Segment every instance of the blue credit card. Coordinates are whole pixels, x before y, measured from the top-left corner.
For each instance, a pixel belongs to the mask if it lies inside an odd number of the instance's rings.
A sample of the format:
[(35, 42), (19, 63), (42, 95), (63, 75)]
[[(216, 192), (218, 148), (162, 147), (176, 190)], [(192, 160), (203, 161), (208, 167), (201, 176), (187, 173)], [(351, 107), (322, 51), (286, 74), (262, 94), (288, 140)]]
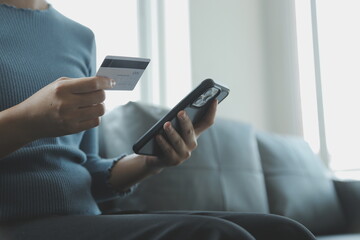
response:
[(151, 59), (143, 58), (130, 57), (114, 56), (106, 56), (96, 75), (97, 76), (104, 76), (115, 80), (116, 84), (113, 88), (108, 90), (127, 90), (129, 91), (134, 89), (139, 80), (149, 63)]

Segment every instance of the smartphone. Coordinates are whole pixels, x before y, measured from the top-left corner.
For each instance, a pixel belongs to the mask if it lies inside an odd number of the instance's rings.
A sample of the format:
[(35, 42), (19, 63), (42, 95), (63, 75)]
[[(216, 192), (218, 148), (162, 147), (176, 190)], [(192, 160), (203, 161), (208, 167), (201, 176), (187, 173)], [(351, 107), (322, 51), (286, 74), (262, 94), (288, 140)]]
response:
[(161, 150), (156, 141), (155, 138), (156, 135), (161, 134), (166, 138), (166, 134), (164, 133), (163, 126), (167, 121), (171, 121), (172, 126), (180, 133), (180, 125), (177, 118), (177, 113), (184, 109), (194, 125), (205, 115), (214, 99), (217, 99), (219, 103), (229, 95), (229, 89), (221, 85), (216, 83), (211, 79), (207, 79), (203, 81), (192, 91), (173, 108), (163, 117), (148, 130), (144, 135), (139, 138), (133, 146), (133, 149), (135, 153), (143, 155), (160, 156), (161, 154)]

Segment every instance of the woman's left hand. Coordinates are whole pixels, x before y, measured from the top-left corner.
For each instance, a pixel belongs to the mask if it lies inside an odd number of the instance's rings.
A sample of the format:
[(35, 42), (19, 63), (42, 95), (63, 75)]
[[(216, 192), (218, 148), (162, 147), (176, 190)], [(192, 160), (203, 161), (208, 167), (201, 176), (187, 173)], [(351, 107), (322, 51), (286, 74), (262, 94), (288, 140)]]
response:
[(161, 135), (156, 135), (156, 140), (160, 147), (162, 151), (161, 157), (156, 157), (146, 156), (146, 165), (156, 171), (161, 171), (164, 167), (176, 166), (182, 163), (190, 158), (192, 151), (196, 150), (197, 144), (197, 139), (201, 133), (210, 127), (214, 122), (217, 106), (217, 100), (214, 100), (207, 113), (200, 122), (194, 125), (192, 123), (185, 111), (180, 111), (177, 115), (180, 123), (181, 131), (177, 132), (173, 127), (170, 122), (166, 122), (163, 127), (166, 134), (167, 140)]
[(210, 127), (214, 123), (215, 115), (216, 115), (217, 101), (215, 100), (202, 120), (194, 126), (184, 111), (180, 111), (177, 116), (179, 119), (181, 131), (177, 132), (171, 125), (169, 121), (163, 125), (168, 141), (162, 136), (157, 136), (157, 141), (163, 153), (161, 157), (157, 157), (133, 154), (126, 156), (115, 164), (111, 171), (111, 175), (108, 182), (117, 190), (125, 191), (135, 184), (147, 177), (161, 172), (166, 167), (177, 166), (190, 158), (192, 151), (196, 149), (197, 145), (197, 139), (201, 133)]

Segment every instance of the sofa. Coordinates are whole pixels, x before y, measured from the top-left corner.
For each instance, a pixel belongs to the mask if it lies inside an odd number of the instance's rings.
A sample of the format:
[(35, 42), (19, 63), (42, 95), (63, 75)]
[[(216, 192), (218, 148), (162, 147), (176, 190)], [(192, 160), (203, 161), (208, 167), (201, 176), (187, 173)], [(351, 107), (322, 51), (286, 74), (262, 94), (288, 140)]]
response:
[[(149, 178), (140, 183), (130, 195), (98, 204), (104, 212), (119, 211), (130, 211), (139, 210), (144, 211), (185, 210), (228, 211), (277, 214), (291, 218), (303, 224), (321, 240), (349, 240), (360, 239), (360, 182), (335, 179), (331, 173), (303, 139), (293, 136), (286, 136), (257, 130), (250, 124), (218, 117), (212, 127), (201, 135), (198, 140), (198, 147), (193, 153), (190, 159), (180, 166), (168, 168), (157, 175)], [(104, 157), (111, 158), (123, 153), (132, 154), (132, 145), (150, 126), (161, 118), (169, 110), (157, 106), (149, 105), (139, 102), (130, 102), (125, 105), (120, 106), (104, 115), (99, 129), (100, 133), (100, 154)]]

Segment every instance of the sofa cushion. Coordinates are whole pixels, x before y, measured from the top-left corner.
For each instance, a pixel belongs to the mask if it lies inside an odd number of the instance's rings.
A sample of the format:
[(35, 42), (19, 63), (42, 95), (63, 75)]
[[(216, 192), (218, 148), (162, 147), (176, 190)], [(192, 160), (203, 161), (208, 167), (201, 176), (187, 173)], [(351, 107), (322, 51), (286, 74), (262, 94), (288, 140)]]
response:
[[(217, 119), (215, 124), (207, 131), (202, 134), (198, 140), (199, 145), (188, 161), (179, 166), (169, 168), (157, 175), (144, 180), (130, 196), (116, 200), (116, 206), (122, 210), (214, 210), (267, 213), (268, 209), (265, 185), (256, 143), (255, 133), (252, 127), (246, 124), (221, 119)], [(130, 102), (124, 106), (119, 107), (104, 116), (100, 127), (101, 153), (104, 157), (113, 157), (124, 152), (132, 153), (131, 146), (148, 128), (165, 114), (169, 110), (143, 104)]]
[(260, 155), (265, 176), (266, 186), (268, 195), (270, 212), (289, 217), (300, 222), (316, 234), (328, 234), (342, 230), (345, 224), (345, 222), (332, 180), (322, 162), (312, 151), (308, 144), (301, 139), (296, 137), (282, 136), (269, 133), (259, 132), (257, 136)]
[(360, 238), (360, 234), (342, 234), (338, 235), (334, 235), (322, 236), (317, 236), (317, 240), (359, 240)]
[(347, 180), (343, 179), (335, 179), (334, 183), (337, 194), (342, 207), (345, 218), (348, 224), (347, 228), (349, 232), (353, 232), (360, 233), (360, 204), (359, 206), (360, 200), (360, 180), (350, 179)]

